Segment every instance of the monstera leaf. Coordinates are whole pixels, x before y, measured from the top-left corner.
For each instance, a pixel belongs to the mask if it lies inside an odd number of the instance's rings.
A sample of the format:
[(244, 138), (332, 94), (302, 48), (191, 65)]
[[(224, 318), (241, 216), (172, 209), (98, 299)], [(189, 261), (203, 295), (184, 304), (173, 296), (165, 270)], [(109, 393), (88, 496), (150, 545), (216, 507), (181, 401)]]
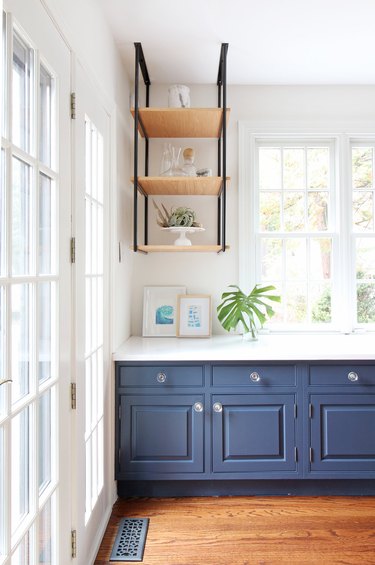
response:
[(269, 302), (281, 302), (280, 296), (269, 293), (277, 289), (273, 285), (261, 286), (257, 284), (247, 296), (237, 285), (229, 285), (229, 288), (237, 289), (221, 294), (222, 303), (217, 308), (218, 319), (225, 330), (229, 331), (235, 329), (241, 322), (245, 332), (251, 333), (252, 337), (256, 338), (258, 330), (258, 324), (261, 328), (266, 320), (274, 316), (275, 312)]

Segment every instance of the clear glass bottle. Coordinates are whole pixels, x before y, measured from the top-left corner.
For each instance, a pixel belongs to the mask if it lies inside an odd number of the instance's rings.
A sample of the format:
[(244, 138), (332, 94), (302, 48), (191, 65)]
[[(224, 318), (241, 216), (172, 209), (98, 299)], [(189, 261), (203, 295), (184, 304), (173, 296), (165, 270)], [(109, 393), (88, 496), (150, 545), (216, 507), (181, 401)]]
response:
[(196, 168), (194, 164), (194, 150), (191, 148), (186, 148), (183, 152), (184, 163), (182, 167), (182, 171), (188, 176), (196, 176)]

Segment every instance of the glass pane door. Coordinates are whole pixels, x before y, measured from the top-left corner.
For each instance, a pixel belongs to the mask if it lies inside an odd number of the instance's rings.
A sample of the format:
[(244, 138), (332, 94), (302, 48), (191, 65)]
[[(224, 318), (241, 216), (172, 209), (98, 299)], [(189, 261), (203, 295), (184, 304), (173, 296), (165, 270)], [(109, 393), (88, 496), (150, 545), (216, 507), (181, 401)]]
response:
[(108, 159), (109, 137), (109, 118), (99, 99), (95, 96), (89, 79), (82, 66), (77, 67), (76, 145), (77, 149), (76, 164), (77, 189), (75, 195), (75, 232), (77, 245), (75, 269), (76, 337), (76, 357), (77, 403), (75, 433), (76, 455), (77, 459), (75, 485), (76, 514), (74, 524), (77, 531), (77, 562), (87, 563), (95, 557), (92, 541), (104, 525), (107, 501), (104, 486), (109, 481), (107, 464), (111, 459), (111, 447), (103, 441), (106, 424), (104, 417), (105, 409), (104, 391), (109, 379), (109, 311), (103, 305), (109, 303), (108, 283), (109, 279), (109, 254), (103, 251), (108, 248), (109, 172)]
[(103, 281), (104, 277), (103, 262), (103, 221), (104, 213), (103, 190), (103, 137), (87, 115), (85, 121), (86, 166), (85, 212), (86, 233), (85, 250), (86, 328), (85, 376), (86, 388), (85, 392), (86, 408), (85, 441), (86, 463), (86, 501), (85, 522), (89, 520), (93, 509), (103, 488), (103, 421), (104, 412), (103, 397), (103, 380), (104, 375), (103, 356), (104, 339), (103, 332)]
[[(69, 323), (69, 286), (61, 271), (61, 262), (68, 258), (61, 253), (61, 240), (65, 229), (70, 233), (70, 191), (64, 198), (69, 204), (69, 209), (59, 204), (60, 194), (69, 176), (69, 128), (61, 130), (60, 125), (68, 117), (61, 114), (61, 108), (66, 106), (69, 89), (69, 53), (39, 2), (31, 0), (33, 15), (18, 2), (5, 0), (3, 18), (2, 135), (0, 189), (0, 383), (0, 442), (0, 565), (66, 565), (70, 556), (61, 560), (59, 527), (65, 525), (58, 515), (59, 507), (65, 505), (57, 447), (61, 442), (60, 415), (68, 422), (69, 413), (62, 413), (59, 390), (65, 386), (60, 373), (60, 359), (63, 349), (65, 357), (70, 346), (61, 340), (59, 312), (64, 298), (64, 323)], [(57, 147), (63, 143), (68, 148), (57, 153)], [(59, 98), (65, 94), (65, 106)]]

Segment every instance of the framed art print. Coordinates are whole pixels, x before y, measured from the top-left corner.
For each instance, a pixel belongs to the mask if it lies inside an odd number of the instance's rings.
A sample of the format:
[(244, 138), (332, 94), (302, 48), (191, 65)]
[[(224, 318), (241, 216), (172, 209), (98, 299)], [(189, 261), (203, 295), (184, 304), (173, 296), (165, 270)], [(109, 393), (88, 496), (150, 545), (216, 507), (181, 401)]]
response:
[(210, 337), (211, 333), (211, 295), (180, 295), (178, 298), (178, 312), (177, 335), (179, 337)]
[(175, 337), (177, 324), (177, 297), (186, 293), (186, 287), (180, 286), (148, 286), (144, 288), (143, 311), (143, 328), (142, 335), (146, 337), (149, 336), (155, 337), (156, 336)]

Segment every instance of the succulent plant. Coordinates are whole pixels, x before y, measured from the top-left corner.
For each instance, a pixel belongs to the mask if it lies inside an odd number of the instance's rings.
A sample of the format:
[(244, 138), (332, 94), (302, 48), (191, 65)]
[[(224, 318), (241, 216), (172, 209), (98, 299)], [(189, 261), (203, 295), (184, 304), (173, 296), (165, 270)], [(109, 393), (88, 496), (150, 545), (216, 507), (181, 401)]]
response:
[(189, 208), (185, 207), (178, 207), (177, 209), (173, 210), (169, 219), (169, 226), (172, 227), (176, 226), (185, 227), (191, 227), (195, 220), (195, 212)]

